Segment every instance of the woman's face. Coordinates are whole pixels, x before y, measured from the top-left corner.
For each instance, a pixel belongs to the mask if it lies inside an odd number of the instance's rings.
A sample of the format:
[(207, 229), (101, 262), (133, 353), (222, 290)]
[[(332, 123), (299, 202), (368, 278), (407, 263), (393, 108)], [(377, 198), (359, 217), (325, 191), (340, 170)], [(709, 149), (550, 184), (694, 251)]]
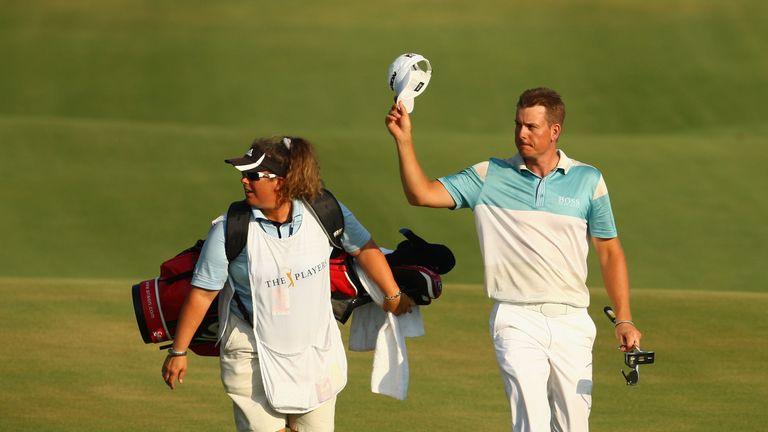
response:
[(241, 181), (243, 186), (246, 200), (251, 206), (262, 210), (272, 210), (279, 207), (279, 189), (284, 179), (276, 176), (272, 173), (268, 171), (260, 171), (257, 178), (255, 173), (243, 173)]

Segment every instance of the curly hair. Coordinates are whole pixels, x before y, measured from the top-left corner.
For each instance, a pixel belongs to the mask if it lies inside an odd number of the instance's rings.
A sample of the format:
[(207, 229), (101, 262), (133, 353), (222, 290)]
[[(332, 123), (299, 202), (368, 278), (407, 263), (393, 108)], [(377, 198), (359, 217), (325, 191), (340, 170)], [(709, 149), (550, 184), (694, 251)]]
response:
[(320, 175), (320, 166), (315, 154), (314, 148), (309, 141), (299, 137), (277, 137), (255, 139), (253, 145), (258, 147), (263, 153), (284, 167), (287, 173), (284, 181), (279, 191), (279, 201), (284, 202), (296, 199), (300, 199), (312, 202), (319, 193), (322, 187), (322, 181)]

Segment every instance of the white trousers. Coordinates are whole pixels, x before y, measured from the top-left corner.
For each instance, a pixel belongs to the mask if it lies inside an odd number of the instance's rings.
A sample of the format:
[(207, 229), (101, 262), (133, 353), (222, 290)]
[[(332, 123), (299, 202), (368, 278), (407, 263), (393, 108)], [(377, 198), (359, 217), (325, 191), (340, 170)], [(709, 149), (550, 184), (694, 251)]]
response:
[(596, 328), (586, 309), (554, 304), (534, 305), (523, 305), (498, 302), (493, 307), (489, 323), (497, 360), (510, 406), (512, 421), (512, 431), (517, 432), (571, 431), (583, 432), (588, 430), (588, 419), (591, 407), (592, 373), (592, 349), (596, 333)]
[(221, 378), (226, 392), (233, 402), (234, 420), (238, 432), (250, 431), (263, 432), (283, 431), (287, 423), (293, 430), (304, 432), (332, 432), (334, 428), (335, 406), (336, 398), (329, 400), (314, 410), (304, 414), (283, 414), (276, 411), (270, 405), (263, 385), (258, 356), (255, 350), (255, 338), (252, 327), (234, 314), (230, 314), (220, 353)]

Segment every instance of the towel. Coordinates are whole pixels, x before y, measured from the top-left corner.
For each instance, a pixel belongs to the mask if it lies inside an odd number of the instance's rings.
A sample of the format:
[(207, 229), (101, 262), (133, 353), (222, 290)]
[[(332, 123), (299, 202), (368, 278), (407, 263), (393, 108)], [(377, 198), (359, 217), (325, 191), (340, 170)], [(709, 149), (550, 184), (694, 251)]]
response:
[(368, 292), (374, 302), (357, 308), (353, 314), (350, 328), (349, 347), (350, 351), (374, 351), (374, 355), (371, 382), (371, 391), (401, 400), (406, 399), (409, 380), (409, 368), (405, 337), (424, 336), (423, 320), (418, 306), (414, 306), (411, 313), (404, 314), (398, 317), (393, 314), (384, 311), (381, 307), (384, 295), (376, 283), (355, 263), (357, 273), (363, 286)]

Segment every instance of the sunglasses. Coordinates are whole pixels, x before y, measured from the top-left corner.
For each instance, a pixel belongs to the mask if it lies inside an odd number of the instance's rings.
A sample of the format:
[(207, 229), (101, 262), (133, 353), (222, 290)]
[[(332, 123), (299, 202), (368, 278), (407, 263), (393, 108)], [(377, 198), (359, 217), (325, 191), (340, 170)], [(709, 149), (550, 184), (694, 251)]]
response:
[(244, 172), (242, 173), (242, 177), (246, 178), (250, 181), (258, 181), (263, 178), (272, 179), (279, 177), (278, 175), (272, 173), (256, 172), (252, 172)]

